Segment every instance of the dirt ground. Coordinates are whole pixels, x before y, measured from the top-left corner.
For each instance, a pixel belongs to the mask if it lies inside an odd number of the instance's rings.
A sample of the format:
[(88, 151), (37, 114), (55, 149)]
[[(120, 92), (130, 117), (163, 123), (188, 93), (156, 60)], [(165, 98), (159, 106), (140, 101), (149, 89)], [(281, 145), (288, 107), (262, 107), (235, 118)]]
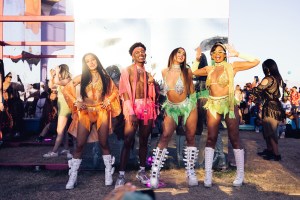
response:
[[(203, 183), (204, 175), (204, 171), (201, 167), (196, 170), (199, 181), (199, 186), (190, 188), (186, 185), (184, 168), (179, 168), (172, 166), (161, 171), (161, 178), (164, 182), (165, 186), (155, 190), (156, 199), (161, 200), (169, 200), (186, 199), (186, 200), (203, 199), (300, 199), (300, 139), (286, 138), (279, 140), (279, 146), (282, 157), (282, 161), (278, 162), (264, 160), (256, 154), (265, 147), (261, 134), (250, 131), (241, 131), (240, 135), (246, 151), (245, 176), (245, 184), (241, 187), (232, 187), (232, 182), (235, 176), (235, 170), (230, 168), (228, 170), (220, 172), (215, 171), (213, 175), (213, 184), (212, 188), (204, 188)], [(103, 199), (114, 187), (104, 185), (104, 171), (98, 170), (81, 170), (79, 173), (78, 184), (76, 188), (68, 191), (64, 189), (68, 178), (67, 170), (48, 170), (42, 169), (37, 171), (32, 167), (4, 167), (0, 167), (0, 199), (49, 199)], [(27, 146), (29, 147), (1, 147), (0, 152), (0, 164), (19, 161), (24, 163), (33, 162), (42, 162), (41, 155), (48, 147)], [(131, 169), (126, 174), (126, 179), (129, 180), (140, 189), (145, 189), (145, 186), (136, 181), (135, 174), (135, 169)], [(55, 162), (66, 163), (66, 159), (61, 157), (55, 160)], [(116, 180), (117, 173), (113, 175)], [(226, 134), (226, 130), (223, 130), (224, 134)]]

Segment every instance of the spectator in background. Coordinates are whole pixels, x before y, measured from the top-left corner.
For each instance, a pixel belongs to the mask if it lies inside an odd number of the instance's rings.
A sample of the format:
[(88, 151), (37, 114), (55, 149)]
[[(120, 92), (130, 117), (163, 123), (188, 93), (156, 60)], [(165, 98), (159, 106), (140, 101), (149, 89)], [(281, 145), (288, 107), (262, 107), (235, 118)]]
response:
[(46, 99), (45, 105), (44, 105), (42, 114), (41, 119), (41, 127), (42, 129), (39, 136), (36, 140), (38, 142), (42, 142), (47, 134), (51, 133), (49, 132), (56, 133), (58, 116), (57, 102), (56, 91), (51, 91), (51, 89), (49, 89), (50, 93)]
[(291, 87), (290, 93), (290, 97), (291, 105), (292, 106), (291, 110), (293, 117), (296, 127), (296, 129), (299, 129), (299, 114), (298, 116), (299, 109), (298, 111), (299, 107), (299, 102), (300, 96), (297, 90), (297, 88), (295, 85), (292, 89)]
[(0, 63), (0, 143), (2, 143), (3, 134), (2, 129), (2, 125), (4, 118), (3, 119), (4, 111), (4, 105), (3, 92), (3, 88), (4, 72), (4, 68), (3, 61), (1, 58)]
[(263, 152), (259, 152), (258, 155), (264, 156), (264, 159), (268, 160), (281, 161), (281, 156), (278, 149), (278, 140), (277, 129), (280, 121), (284, 119), (285, 114), (282, 108), (281, 103), (279, 99), (280, 97), (280, 93), (279, 88), (285, 85), (279, 72), (277, 65), (275, 61), (271, 59), (268, 59), (263, 62), (262, 66), (265, 76), (257, 87), (254, 87), (252, 91), (253, 95), (257, 97), (261, 97), (263, 104), (263, 116), (262, 114), (263, 122), (263, 135), (266, 142), (267, 150), (266, 148)]
[(241, 105), (243, 101), (243, 92), (240, 86), (241, 85), (236, 85), (234, 93), (234, 95), (237, 101), (241, 103), (238, 105), (239, 110), (240, 124), (243, 124), (244, 123), (243, 120), (241, 108)]
[(26, 89), (24, 97), (25, 105), (25, 117), (32, 118), (34, 117), (35, 113), (36, 105), (40, 95), (39, 96), (39, 91), (33, 87), (33, 84), (28, 84)]
[(12, 128), (12, 134), (16, 137), (20, 137), (23, 127), (24, 107), (23, 101), (20, 98), (19, 91), (23, 92), (24, 90), (24, 86), (22, 82), (18, 76), (17, 82), (13, 82), (11, 81), (13, 77), (11, 72), (9, 72), (5, 77), (5, 79), (3, 85), (3, 97), (7, 106), (8, 111), (12, 118), (13, 125)]
[[(62, 93), (64, 86), (68, 84), (71, 80), (71, 73), (69, 72), (69, 68), (67, 64), (62, 64), (53, 69), (51, 69), (50, 72), (49, 88), (57, 90), (57, 94), (58, 98), (57, 102), (58, 106), (58, 116), (57, 131), (57, 135), (54, 146), (51, 151), (50, 151), (42, 156), (46, 158), (58, 157), (59, 154), (66, 154), (68, 159), (72, 158), (72, 154), (70, 152), (69, 147), (69, 143), (67, 129), (67, 124), (71, 114), (71, 111)], [(58, 152), (59, 148), (62, 143), (64, 143), (64, 149), (60, 152)]]

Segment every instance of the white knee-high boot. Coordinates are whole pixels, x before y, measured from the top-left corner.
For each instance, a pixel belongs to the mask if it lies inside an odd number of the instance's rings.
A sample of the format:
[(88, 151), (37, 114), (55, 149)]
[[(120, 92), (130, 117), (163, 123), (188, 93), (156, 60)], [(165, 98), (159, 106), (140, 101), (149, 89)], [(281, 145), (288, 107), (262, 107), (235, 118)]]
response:
[(186, 158), (182, 159), (185, 161), (186, 168), (185, 166), (186, 172), (188, 185), (191, 186), (196, 186), (198, 185), (198, 181), (195, 170), (195, 163), (198, 157), (198, 155), (199, 149), (198, 151), (196, 147), (190, 147), (192, 146), (188, 147), (184, 150), (185, 155), (184, 157)]
[(243, 184), (244, 176), (244, 149), (233, 149), (234, 154), (236, 162), (237, 168), (237, 174), (235, 179), (233, 183), (233, 186), (237, 186), (237, 187), (242, 185)]
[(154, 154), (152, 163), (151, 172), (150, 182), (151, 188), (158, 188), (159, 182), (160, 170), (163, 166), (166, 159), (168, 153), (169, 153), (166, 148), (162, 149), (159, 149), (157, 146), (157, 148), (153, 150), (153, 154)]
[(212, 168), (214, 152), (214, 149), (210, 147), (205, 147), (205, 173), (204, 186), (207, 187), (211, 187), (212, 185)]
[(66, 189), (73, 189), (76, 184), (77, 184), (77, 180), (78, 170), (82, 161), (82, 159), (76, 159), (72, 158), (72, 159), (68, 161), (69, 169), (69, 179), (67, 184), (66, 185)]
[(115, 161), (115, 157), (114, 157), (110, 155), (102, 155), (105, 167), (105, 184), (106, 186), (111, 185), (112, 185), (113, 181), (112, 175), (113, 175), (115, 168), (111, 166), (113, 165)]

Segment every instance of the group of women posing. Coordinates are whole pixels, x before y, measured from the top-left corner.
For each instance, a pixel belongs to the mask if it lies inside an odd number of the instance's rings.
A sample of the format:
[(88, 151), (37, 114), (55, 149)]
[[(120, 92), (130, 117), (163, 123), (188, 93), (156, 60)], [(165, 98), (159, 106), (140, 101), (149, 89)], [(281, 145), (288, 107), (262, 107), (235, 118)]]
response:
[[(208, 101), (204, 106), (207, 110), (207, 125), (208, 133), (205, 151), (205, 172), (204, 187), (212, 187), (212, 165), (215, 145), (217, 140), (219, 124), (223, 116), (227, 126), (229, 138), (234, 150), (237, 168), (237, 173), (233, 186), (241, 186), (244, 179), (244, 151), (239, 139), (239, 124), (238, 103), (234, 96), (234, 77), (237, 72), (249, 69), (258, 65), (260, 60), (238, 52), (230, 46), (225, 46), (221, 43), (216, 43), (210, 51), (212, 65), (193, 71), (186, 66), (186, 50), (181, 47), (174, 49), (170, 54), (167, 68), (162, 70), (162, 74), (164, 82), (164, 93), (167, 98), (163, 105), (164, 113), (163, 131), (159, 140), (158, 144), (153, 153), (153, 161), (149, 179), (145, 171), (145, 166), (147, 151), (147, 141), (152, 124), (156, 117), (155, 104), (155, 90), (153, 90), (153, 78), (144, 68), (146, 57), (146, 47), (141, 43), (134, 43), (129, 52), (132, 57), (132, 65), (123, 70), (120, 81), (120, 92), (104, 69), (96, 55), (89, 53), (83, 56), (82, 63), (82, 74), (71, 80), (64, 88), (62, 92), (72, 112), (72, 123), (69, 130), (77, 139), (77, 146), (72, 159), (69, 162), (69, 180), (65, 189), (72, 189), (76, 183), (78, 171), (80, 165), (83, 148), (86, 141), (99, 141), (102, 150), (105, 167), (105, 185), (113, 185), (112, 175), (114, 171), (113, 165), (116, 159), (111, 155), (108, 143), (108, 136), (110, 131), (111, 118), (121, 114), (120, 97), (122, 101), (122, 109), (125, 117), (124, 144), (121, 155), (120, 169), (115, 188), (125, 184), (125, 168), (135, 132), (139, 129), (140, 145), (139, 151), (140, 167), (136, 177), (143, 183), (150, 183), (152, 188), (158, 188), (159, 184), (160, 171), (168, 154), (167, 147), (180, 119), (185, 126), (187, 145), (185, 151), (186, 173), (188, 185), (192, 186), (199, 185), (194, 166), (199, 153), (195, 144), (195, 136), (198, 115), (197, 108), (197, 97), (192, 80), (193, 76), (207, 76), (206, 82), (209, 93)], [(244, 61), (227, 62), (229, 56), (242, 58)], [(280, 81), (280, 77), (267, 78), (268, 82)], [(256, 90), (256, 94), (263, 92), (263, 88), (269, 88), (265, 86)], [(76, 87), (80, 83), (80, 94), (76, 94)], [(275, 155), (278, 155), (278, 150), (274, 146)], [(261, 84), (269, 84), (264, 79)], [(268, 144), (277, 141), (270, 139)], [(268, 76), (272, 76), (271, 67)], [(263, 67), (270, 67), (268, 63)], [(269, 120), (274, 124), (276, 121)]]

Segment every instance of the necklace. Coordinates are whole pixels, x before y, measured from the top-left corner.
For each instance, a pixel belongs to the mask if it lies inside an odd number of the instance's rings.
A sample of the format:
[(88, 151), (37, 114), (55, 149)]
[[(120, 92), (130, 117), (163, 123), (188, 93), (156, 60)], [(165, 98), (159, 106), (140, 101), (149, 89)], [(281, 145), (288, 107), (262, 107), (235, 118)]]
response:
[(138, 74), (140, 74), (144, 73), (144, 68), (143, 68), (139, 66), (137, 66), (137, 70)]
[(173, 64), (171, 68), (174, 69), (181, 69), (179, 64)]
[(220, 66), (224, 66), (224, 62), (226, 61), (221, 61), (223, 62), (215, 63), (214, 66), (216, 67)]

